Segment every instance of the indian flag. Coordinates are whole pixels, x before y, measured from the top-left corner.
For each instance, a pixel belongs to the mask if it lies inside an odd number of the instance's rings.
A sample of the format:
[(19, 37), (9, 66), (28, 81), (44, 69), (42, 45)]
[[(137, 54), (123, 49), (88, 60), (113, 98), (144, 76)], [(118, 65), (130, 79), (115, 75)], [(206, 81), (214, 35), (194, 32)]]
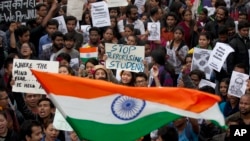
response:
[(204, 119), (211, 120), (221, 126), (225, 124), (224, 118), (218, 106), (219, 98), (220, 97), (195, 90), (180, 88), (146, 88), (129, 87), (113, 84), (105, 81), (88, 79), (49, 73), (32, 70), (33, 73), (46, 91), (53, 102), (77, 134), (80, 139), (86, 139), (92, 141), (133, 141), (162, 126), (171, 122), (176, 119), (184, 116), (199, 119)]
[(86, 62), (89, 58), (96, 58), (97, 60), (98, 56), (98, 48), (97, 47), (93, 47), (91, 48), (80, 48), (80, 57), (82, 62)]

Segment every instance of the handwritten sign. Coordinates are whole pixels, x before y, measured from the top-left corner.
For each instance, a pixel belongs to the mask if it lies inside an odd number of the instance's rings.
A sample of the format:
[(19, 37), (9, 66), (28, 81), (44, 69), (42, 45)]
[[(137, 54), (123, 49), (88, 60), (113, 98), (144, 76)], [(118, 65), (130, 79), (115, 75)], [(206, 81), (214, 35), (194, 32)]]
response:
[(29, 19), (32, 19), (36, 17), (35, 7), (36, 5), (36, 0), (1, 0), (0, 3), (0, 22), (4, 21), (7, 22), (13, 21), (17, 21), (21, 22), (26, 21)]
[(206, 79), (210, 79), (210, 77), (212, 73), (212, 69), (209, 67), (208, 62), (210, 55), (212, 51), (211, 50), (203, 49), (195, 47), (194, 50), (192, 62), (191, 69), (192, 70), (198, 69), (202, 71), (206, 74)]
[(127, 0), (107, 0), (108, 7), (116, 7), (127, 6), (128, 4)]
[(211, 53), (208, 63), (210, 67), (211, 68), (219, 72), (220, 72), (223, 65), (228, 55), (232, 52), (234, 52), (234, 49), (228, 45), (224, 43), (216, 43), (216, 45), (212, 52)]
[(76, 20), (82, 20), (82, 15), (83, 7), (85, 3), (85, 0), (68, 0), (67, 3), (67, 16), (74, 16), (78, 19)]
[(228, 94), (231, 95), (241, 98), (240, 97), (245, 94), (246, 89), (247, 85), (247, 80), (249, 79), (249, 75), (241, 73), (234, 71), (233, 71), (230, 81), (229, 89), (228, 90)]
[(148, 26), (147, 28), (149, 32), (148, 40), (160, 40), (160, 23), (158, 22), (150, 22), (147, 24)]
[(66, 23), (63, 16), (59, 16), (52, 19), (56, 19), (57, 20), (59, 24), (58, 31), (63, 32), (61, 33), (66, 34), (68, 32), (67, 29)]
[(58, 109), (56, 109), (56, 110), (53, 122), (53, 126), (58, 130), (69, 131), (73, 131), (73, 130), (66, 120), (65, 119)]
[(109, 12), (108, 9), (107, 3), (103, 1), (99, 2), (96, 2), (91, 4), (91, 10), (92, 20), (93, 26), (98, 27), (102, 27), (109, 26), (111, 25)]
[(59, 66), (59, 62), (47, 61), (32, 60), (20, 59), (14, 59), (13, 66), (13, 70), (12, 75), (13, 73), (13, 78), (15, 81), (15, 83), (13, 87), (12, 86), (12, 91), (17, 92), (22, 92), (27, 93), (27, 92), (31, 93), (40, 94), (46, 94), (46, 93), (40, 84), (32, 73), (30, 69), (40, 70), (41, 71), (58, 73)]
[(105, 50), (108, 57), (105, 64), (106, 64), (106, 68), (111, 69), (117, 69), (135, 72), (143, 72), (144, 68), (143, 61), (144, 57), (145, 53), (144, 55), (145, 49), (144, 51), (144, 46), (134, 46), (118, 44), (110, 44), (106, 43), (105, 46)]

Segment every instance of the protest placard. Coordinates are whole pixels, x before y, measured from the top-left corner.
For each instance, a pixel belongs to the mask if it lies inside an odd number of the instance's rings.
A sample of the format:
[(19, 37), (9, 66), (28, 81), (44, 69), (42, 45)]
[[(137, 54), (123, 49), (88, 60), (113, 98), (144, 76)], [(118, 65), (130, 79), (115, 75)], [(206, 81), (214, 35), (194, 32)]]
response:
[(116, 7), (127, 6), (128, 4), (127, 0), (107, 0), (108, 7)]
[(198, 87), (200, 88), (205, 86), (209, 86), (215, 89), (216, 85), (216, 84), (207, 80), (203, 79), (201, 79), (201, 80)]
[(28, 21), (26, 20), (32, 19), (36, 17), (36, 13), (35, 8), (36, 4), (36, 0), (1, 0), (0, 3), (0, 22), (4, 22), (2, 21), (8, 22), (12, 21), (23, 22)]
[(67, 16), (73, 16), (77, 18), (77, 20), (82, 20), (82, 15), (83, 7), (85, 3), (86, 0), (68, 0), (67, 3)]
[(210, 55), (212, 51), (211, 50), (203, 49), (195, 47), (194, 50), (192, 61), (191, 70), (199, 69), (200, 70), (204, 72), (206, 76), (206, 79), (210, 79), (210, 77), (212, 73), (212, 69), (209, 67), (208, 62)]
[(148, 40), (160, 40), (160, 23), (158, 22), (151, 22), (147, 23), (148, 28), (147, 26), (149, 33)]
[(134, 5), (136, 5), (138, 9), (138, 13), (141, 14), (143, 13), (145, 8), (144, 7), (144, 6), (146, 2), (146, 0), (135, 0)]
[(67, 29), (66, 23), (64, 17), (63, 16), (59, 16), (52, 19), (56, 19), (57, 20), (59, 24), (58, 29), (58, 31), (63, 32), (61, 33), (66, 34), (68, 32)]
[(211, 68), (219, 72), (220, 72), (223, 65), (228, 55), (232, 52), (234, 52), (234, 49), (227, 44), (223, 43), (218, 43), (220, 42), (216, 43), (215, 47), (211, 53), (208, 63), (210, 67)]
[(243, 94), (244, 96), (247, 86), (247, 80), (249, 79), (249, 75), (241, 73), (234, 71), (233, 70), (232, 75), (230, 81), (229, 87), (228, 90), (228, 94), (231, 95), (235, 96), (240, 98)]
[(96, 2), (91, 4), (91, 13), (93, 26), (98, 27), (102, 27), (109, 26), (111, 25), (109, 12), (108, 9), (107, 3), (103, 1), (99, 2)]
[(72, 127), (70, 126), (63, 116), (58, 109), (56, 109), (54, 118), (53, 122), (53, 126), (58, 130), (69, 131), (73, 131)]
[(89, 34), (89, 30), (91, 27), (91, 25), (81, 25), (81, 30), (82, 32), (87, 34), (88, 36)]
[(135, 72), (143, 72), (144, 68), (143, 62), (145, 49), (144, 50), (144, 46), (134, 46), (118, 44), (112, 44), (106, 43), (105, 46), (105, 50), (108, 58), (106, 61), (106, 68), (111, 69), (117, 69)]
[(59, 62), (49, 61), (32, 60), (20, 59), (14, 59), (13, 66), (13, 70), (12, 72), (15, 83), (12, 88), (12, 91), (15, 92), (31, 93), (38, 94), (46, 94), (46, 93), (40, 84), (32, 73), (30, 69), (40, 70), (41, 71), (58, 73), (59, 66)]

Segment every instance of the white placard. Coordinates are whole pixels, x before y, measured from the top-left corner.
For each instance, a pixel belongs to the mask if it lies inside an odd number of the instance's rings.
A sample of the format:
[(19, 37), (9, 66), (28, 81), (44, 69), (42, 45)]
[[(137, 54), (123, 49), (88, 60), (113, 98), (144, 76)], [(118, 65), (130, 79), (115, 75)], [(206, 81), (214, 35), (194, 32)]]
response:
[(227, 44), (218, 42), (215, 46), (212, 52), (211, 53), (210, 57), (208, 61), (209, 67), (219, 72), (221, 71), (221, 67), (222, 68), (224, 63), (227, 58), (228, 55), (232, 52), (234, 52), (234, 49)]
[(136, 5), (138, 9), (138, 13), (141, 14), (143, 13), (144, 6), (146, 2), (146, 0), (135, 0), (134, 5)]
[(81, 25), (81, 30), (82, 32), (87, 34), (88, 36), (89, 34), (89, 30), (91, 27), (91, 25)]
[(206, 76), (206, 79), (210, 79), (210, 77), (212, 73), (212, 69), (209, 67), (208, 62), (210, 55), (212, 51), (211, 50), (203, 49), (195, 47), (194, 50), (193, 56), (192, 60), (191, 71), (197, 69), (198, 69), (204, 72)]
[(44, 61), (34, 60), (18, 59), (14, 59), (13, 66), (13, 70), (12, 75), (13, 73), (13, 78), (15, 81), (15, 83), (12, 88), (12, 91), (17, 92), (29, 93), (40, 94), (46, 94), (46, 93), (40, 84), (32, 73), (30, 69), (38, 70), (40, 71), (49, 72), (58, 73), (59, 67), (59, 62), (55, 61)]
[(83, 7), (85, 3), (85, 0), (68, 0), (67, 5), (67, 16), (73, 16), (77, 18), (77, 20), (82, 20), (82, 17)]
[(149, 57), (145, 57), (145, 61), (146, 60), (148, 64), (152, 62), (152, 57), (150, 55)]
[(50, 44), (46, 44), (42, 46), (42, 50), (45, 50), (51, 47), (52, 47), (52, 43), (48, 43)]
[(107, 2), (108, 7), (121, 7), (129, 5), (128, 4), (127, 0), (106, 0)]
[(56, 110), (53, 122), (53, 126), (58, 130), (69, 131), (73, 131), (72, 127), (70, 126), (63, 116), (57, 108)]
[(201, 80), (198, 87), (200, 88), (206, 86), (210, 86), (215, 89), (216, 85), (216, 84), (207, 80), (203, 79), (201, 79)]
[(105, 46), (105, 50), (108, 57), (105, 64), (106, 64), (106, 68), (111, 69), (118, 69), (135, 72), (143, 72), (144, 70), (144, 66), (143, 61), (145, 53), (144, 53), (145, 51), (144, 46), (134, 46), (118, 44), (112, 44), (106, 43)]
[(160, 35), (161, 37), (160, 30), (160, 23), (158, 22), (151, 22), (147, 23), (148, 28), (147, 26), (147, 28), (149, 32), (148, 40), (160, 40)]
[(230, 81), (229, 89), (228, 90), (228, 94), (231, 95), (241, 98), (240, 97), (245, 94), (246, 89), (247, 85), (247, 80), (249, 79), (249, 75), (241, 73), (234, 71), (233, 71)]
[(122, 70), (118, 70), (117, 68), (116, 73), (116, 79), (119, 81), (121, 81), (121, 75), (120, 75)]
[(54, 18), (52, 18), (57, 20), (59, 24), (58, 29), (58, 31), (63, 32), (61, 33), (66, 34), (68, 32), (67, 29), (66, 23), (63, 16), (59, 16)]
[(103, 1), (99, 2), (91, 3), (91, 13), (93, 26), (98, 27), (102, 27), (109, 26), (111, 25), (109, 12), (108, 9), (107, 3)]

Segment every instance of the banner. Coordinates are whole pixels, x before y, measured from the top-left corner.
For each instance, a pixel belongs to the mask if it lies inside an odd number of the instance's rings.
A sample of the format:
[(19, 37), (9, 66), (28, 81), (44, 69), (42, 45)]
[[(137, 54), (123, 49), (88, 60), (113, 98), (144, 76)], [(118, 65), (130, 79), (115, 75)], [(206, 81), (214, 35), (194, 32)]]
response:
[(41, 70), (39, 71), (49, 72), (58, 73), (59, 67), (59, 62), (47, 61), (32, 60), (20, 59), (14, 59), (13, 66), (13, 72), (12, 72), (15, 83), (12, 88), (12, 91), (15, 92), (31, 93), (38, 94), (46, 94), (46, 93), (40, 84), (32, 73), (30, 69)]
[(112, 7), (121, 7), (129, 5), (128, 4), (127, 0), (107, 0), (107, 3), (109, 8)]
[(82, 20), (82, 17), (83, 7), (86, 1), (84, 0), (68, 0), (67, 3), (67, 16), (73, 16), (77, 18), (77, 20)]
[(36, 4), (36, 0), (1, 0), (0, 3), (0, 22), (4, 21), (7, 22), (13, 21), (24, 22), (30, 19), (36, 18), (36, 13), (35, 8)]
[(144, 61), (145, 51), (144, 46), (134, 46), (118, 44), (112, 44), (106, 43), (105, 46), (105, 50), (108, 57), (105, 64), (106, 64), (106, 68), (111, 69), (117, 69), (135, 72), (143, 72), (144, 70), (143, 59)]

